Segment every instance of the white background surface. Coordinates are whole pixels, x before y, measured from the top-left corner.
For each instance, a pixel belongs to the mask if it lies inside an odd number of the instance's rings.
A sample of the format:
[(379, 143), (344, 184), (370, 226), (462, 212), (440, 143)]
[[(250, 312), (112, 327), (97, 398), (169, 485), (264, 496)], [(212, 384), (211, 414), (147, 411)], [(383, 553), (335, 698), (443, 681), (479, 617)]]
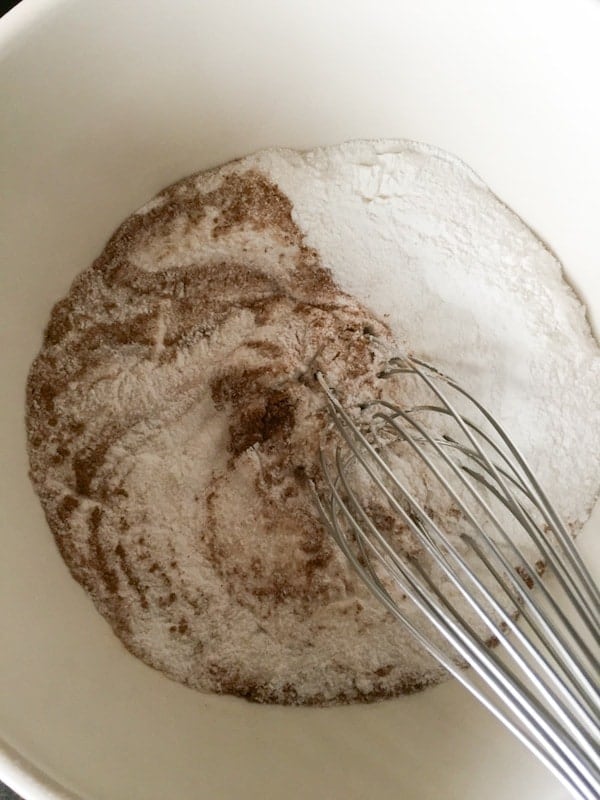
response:
[[(600, 217), (600, 106), (597, 97), (600, 74), (600, 4), (592, 0), (470, 0), (403, 2), (331, 0), (216, 2), (137, 0), (105, 2), (26, 0), (0, 23), (1, 238), (0, 525), (0, 777), (29, 798), (77, 796), (97, 800), (273, 798), (452, 800), (566, 797), (554, 779), (458, 687), (450, 683), (424, 694), (369, 706), (319, 710), (253, 706), (237, 699), (200, 695), (170, 682), (126, 653), (63, 566), (28, 481), (23, 422), (24, 381), (53, 301), (64, 293), (76, 272), (90, 262), (121, 219), (166, 184), (190, 172), (269, 145), (308, 146), (358, 137), (405, 137), (434, 143), (462, 157), (553, 246), (598, 319), (600, 304), (598, 221)], [(582, 535), (583, 550), (598, 563), (599, 514)]]

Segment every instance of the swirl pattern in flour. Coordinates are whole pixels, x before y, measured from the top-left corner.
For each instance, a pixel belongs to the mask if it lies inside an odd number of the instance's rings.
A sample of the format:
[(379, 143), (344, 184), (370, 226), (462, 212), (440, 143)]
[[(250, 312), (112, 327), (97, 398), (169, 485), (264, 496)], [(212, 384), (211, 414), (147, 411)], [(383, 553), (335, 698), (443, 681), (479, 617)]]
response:
[[(28, 383), (28, 432), (32, 478), (64, 560), (127, 647), (140, 658), (177, 680), (200, 689), (237, 694), (265, 702), (323, 704), (373, 699), (413, 691), (441, 680), (443, 673), (379, 606), (354, 577), (320, 525), (306, 478), (318, 479), (318, 444), (329, 436), (323, 398), (312, 382), (315, 370), (322, 370), (352, 408), (389, 390), (377, 376), (383, 362), (408, 340), (337, 284), (319, 252), (309, 245), (289, 198), (259, 156), (185, 179), (165, 190), (120, 226), (97, 261), (76, 279), (67, 297), (55, 306)], [(577, 467), (588, 486), (587, 501), (577, 500), (570, 522), (584, 518), (596, 488), (586, 461)], [(309, 157), (302, 167), (306, 175), (313, 169)]]

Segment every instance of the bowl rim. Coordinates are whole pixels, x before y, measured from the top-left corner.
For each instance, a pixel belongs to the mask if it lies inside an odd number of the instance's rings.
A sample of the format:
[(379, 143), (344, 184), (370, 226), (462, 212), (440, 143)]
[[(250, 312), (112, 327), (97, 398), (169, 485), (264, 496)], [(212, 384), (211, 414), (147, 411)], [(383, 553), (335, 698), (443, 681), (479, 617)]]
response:
[(3, 783), (17, 793), (27, 797), (39, 796), (53, 800), (84, 800), (81, 796), (70, 791), (65, 786), (54, 779), (46, 772), (16, 750), (2, 738), (0, 738), (0, 775)]

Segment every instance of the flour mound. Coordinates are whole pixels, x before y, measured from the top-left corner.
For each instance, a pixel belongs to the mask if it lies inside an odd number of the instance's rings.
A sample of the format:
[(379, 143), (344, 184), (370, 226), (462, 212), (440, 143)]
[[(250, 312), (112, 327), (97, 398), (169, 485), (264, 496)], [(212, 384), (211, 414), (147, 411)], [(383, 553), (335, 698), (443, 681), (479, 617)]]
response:
[(460, 380), (497, 414), (516, 440), (574, 532), (585, 521), (598, 489), (600, 357), (580, 304), (561, 277), (560, 265), (533, 233), (459, 161), (424, 146), (405, 142), (359, 142), (301, 153), (283, 150), (265, 151), (172, 185), (123, 223), (96, 262), (76, 279), (67, 297), (56, 304), (28, 381), (27, 420), (32, 478), (63, 558), (127, 647), (148, 664), (195, 688), (241, 695), (264, 702), (323, 704), (375, 699), (417, 690), (441, 680), (444, 673), (362, 587), (320, 524), (307, 481), (319, 481), (318, 448), (332, 440), (323, 398), (312, 377), (320, 369), (350, 408), (397, 391), (377, 376), (387, 357), (412, 350)]

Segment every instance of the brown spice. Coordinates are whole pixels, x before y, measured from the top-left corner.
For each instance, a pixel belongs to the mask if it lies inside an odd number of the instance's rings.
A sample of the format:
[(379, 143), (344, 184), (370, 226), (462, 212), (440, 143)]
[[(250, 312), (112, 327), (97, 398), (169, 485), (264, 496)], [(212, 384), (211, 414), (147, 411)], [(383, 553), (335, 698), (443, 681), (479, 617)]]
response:
[(99, 507), (95, 507), (92, 511), (89, 517), (89, 526), (90, 534), (88, 539), (90, 556), (90, 565), (96, 572), (103, 582), (106, 589), (109, 593), (114, 594), (119, 590), (119, 580), (116, 572), (110, 564), (100, 536), (100, 526), (102, 518), (102, 511)]
[[(355, 588), (344, 566), (340, 564), (312, 506), (308, 481), (318, 477), (318, 437), (314, 434), (324, 428), (325, 414), (314, 379), (315, 371), (341, 363), (340, 391), (353, 382), (375, 380), (371, 336), (387, 336), (387, 329), (336, 287), (315, 250), (304, 245), (287, 197), (258, 172), (227, 175), (216, 189), (200, 195), (193, 177), (160, 193), (165, 203), (125, 220), (91, 268), (76, 280), (68, 297), (55, 306), (45, 337), (44, 349), (33, 366), (28, 384), (28, 421), (32, 475), (42, 494), (61, 553), (130, 649), (152, 663), (153, 653), (133, 638), (142, 611), (162, 621), (173, 642), (194, 637), (194, 620), (212, 613), (211, 598), (183, 581), (184, 567), (174, 555), (157, 559), (153, 538), (138, 535), (144, 520), (130, 513), (137, 496), (125, 479), (116, 481), (108, 465), (121, 441), (139, 423), (145, 424), (144, 397), (128, 406), (118, 420), (101, 411), (102, 424), (67, 405), (71, 387), (96, 388), (90, 381), (113, 381), (117, 363), (133, 365), (151, 362), (153, 370), (172, 369), (179, 356), (197, 343), (210, 340), (234, 314), (250, 312), (257, 330), (240, 347), (258, 367), (227, 360), (206, 380), (216, 410), (228, 416), (230, 459), (223, 475), (216, 473), (209, 485), (193, 493), (195, 507), (207, 514), (197, 543), (232, 603), (250, 612), (256, 620), (275, 619), (283, 608), (303, 618), (318, 604), (351, 596)], [(167, 241), (170, 236), (190, 235), (207, 215), (214, 219), (212, 238), (224, 240), (236, 228), (265, 232), (265, 255), (295, 247), (295, 263), (279, 277), (243, 262), (219, 259), (200, 268), (196, 264), (163, 266), (159, 250), (152, 271), (137, 266), (136, 255), (150, 242)], [(227, 484), (252, 447), (260, 467), (251, 486), (264, 516), (268, 547), (260, 558), (222, 533)], [(215, 666), (213, 688), (261, 701), (324, 703), (322, 695), (301, 699), (292, 683), (276, 689), (233, 670)], [(371, 695), (356, 688), (341, 692), (337, 701), (366, 700), (394, 692), (381, 673)], [(73, 512), (91, 500), (101, 501), (87, 514), (88, 534), (80, 543), (72, 521), (86, 517)], [(44, 487), (49, 467), (60, 471), (68, 491), (58, 497)], [(274, 340), (268, 326), (283, 324), (297, 336)], [(194, 642), (195, 653), (203, 654), (206, 642)], [(189, 386), (189, 407), (194, 408), (193, 386)], [(419, 683), (414, 681), (399, 689), (405, 692)], [(362, 607), (358, 602), (353, 614), (360, 615)], [(46, 451), (52, 438), (52, 458)], [(308, 434), (298, 435), (309, 422)]]

